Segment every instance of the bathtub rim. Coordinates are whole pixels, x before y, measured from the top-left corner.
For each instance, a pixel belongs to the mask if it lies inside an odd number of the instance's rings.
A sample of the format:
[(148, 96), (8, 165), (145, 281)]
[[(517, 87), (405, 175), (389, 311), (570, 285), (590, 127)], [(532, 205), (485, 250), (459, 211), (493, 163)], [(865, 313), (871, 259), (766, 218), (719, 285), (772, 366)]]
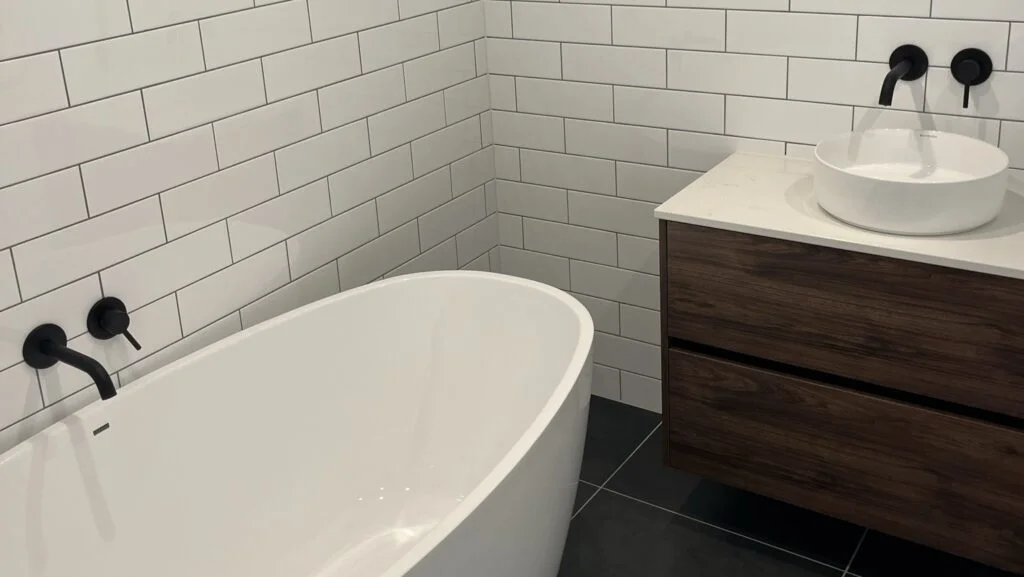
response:
[[(563, 290), (532, 280), (496, 273), (476, 271), (435, 271), (398, 276), (344, 291), (298, 308), (243, 330), (174, 361), (142, 377), (125, 388), (119, 388), (117, 396), (107, 401), (94, 402), (54, 423), (0, 455), (0, 467), (29, 451), (42, 439), (67, 429), (70, 420), (88, 420), (115, 404), (119, 404), (178, 371), (264, 331), (270, 330), (293, 319), (350, 298), (389, 286), (430, 279), (472, 279), (519, 285), (557, 299), (575, 313), (579, 328), (579, 339), (563, 373), (539, 412), (508, 451), (501, 456), (498, 462), (470, 492), (411, 548), (400, 556), (378, 577), (395, 577), (405, 574), (427, 555), (484, 502), (521, 461), (545, 431), (578, 383), (591, 356), (595, 330), (591, 314), (579, 301)], [(327, 577), (339, 559), (328, 559), (326, 565), (309, 577)]]

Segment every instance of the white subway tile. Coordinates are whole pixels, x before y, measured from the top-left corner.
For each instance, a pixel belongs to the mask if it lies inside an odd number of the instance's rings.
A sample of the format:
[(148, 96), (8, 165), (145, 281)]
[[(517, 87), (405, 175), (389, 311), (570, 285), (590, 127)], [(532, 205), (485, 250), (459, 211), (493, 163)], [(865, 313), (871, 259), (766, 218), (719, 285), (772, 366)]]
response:
[(497, 181), (497, 199), (499, 212), (563, 222), (568, 222), (568, 210), (566, 190), (507, 181)]
[(283, 242), (187, 287), (177, 292), (181, 324), (184, 334), (188, 335), (203, 327), (277, 289), (289, 282), (288, 253)]
[(791, 0), (791, 11), (809, 12), (876, 15), (887, 16), (913, 16), (928, 17), (930, 13), (932, 0), (901, 0), (897, 2), (890, 0), (858, 0), (852, 3), (847, 0)]
[(626, 371), (643, 374), (653, 378), (660, 377), (661, 367), (661, 351), (660, 347), (629, 339), (603, 333), (596, 333), (594, 343), (594, 361), (603, 365), (611, 366)]
[(82, 165), (82, 176), (91, 214), (96, 215), (128, 204), (214, 172), (218, 170), (217, 156), (211, 126), (204, 126), (90, 162)]
[(496, 178), (507, 180), (521, 180), (521, 172), (520, 149), (502, 146), (495, 146), (495, 166)]
[(598, 43), (611, 44), (611, 11), (609, 7), (585, 5), (553, 4), (530, 2), (512, 2), (512, 27), (515, 38), (569, 42)]
[(404, 67), (407, 97), (411, 99), (417, 98), (474, 78), (476, 74), (475, 53), (473, 46), (469, 44), (459, 46), (431, 54), (405, 63)]
[[(456, 252), (456, 239), (451, 239), (427, 251), (389, 272), (385, 277), (391, 277), (430, 271), (453, 270), (459, 269)], [(411, 222), (408, 226), (414, 226)]]
[[(727, 41), (727, 50), (731, 52), (841, 59), (854, 59), (857, 46), (857, 17), (844, 15), (736, 11), (729, 14)], [(899, 42), (890, 47), (889, 52), (904, 42)], [(863, 39), (864, 30), (862, 17), (861, 34)]]
[(621, 308), (621, 330), (620, 334), (624, 337), (649, 343), (657, 346), (661, 346), (661, 317), (658, 311), (623, 304)]
[[(667, 5), (670, 6), (700, 8), (734, 9), (751, 10), (775, 10), (784, 11), (788, 10), (788, 0), (668, 0)], [(663, 4), (644, 0), (636, 0), (625, 2), (618, 0), (608, 0), (616, 3), (631, 4)]]
[(374, 203), (368, 202), (347, 212), (341, 214), (313, 228), (290, 238), (287, 244), (291, 273), (296, 277), (303, 276), (360, 246), (378, 236), (377, 220)]
[(204, 71), (203, 51), (198, 27), (194, 22), (181, 25), (122, 37), (63, 50), (61, 56), (68, 94), (73, 105), (148, 86)]
[(1024, 71), (1024, 24), (1014, 22), (1011, 26), (1011, 33), (1009, 41), (1008, 69), (1015, 71)]
[(495, 164), (493, 147), (488, 147), (451, 164), (453, 195), (458, 196), (495, 179)]
[(10, 307), (20, 302), (20, 296), (11, 252), (6, 250), (0, 253), (0, 310)]
[(519, 248), (523, 248), (524, 241), (523, 236), (523, 217), (502, 213), (498, 213), (499, 241), (500, 245), (507, 246), (511, 246)]
[(370, 157), (369, 139), (365, 122), (359, 122), (331, 130), (275, 152), (276, 156), (280, 190), (288, 191), (346, 168)]
[(615, 163), (608, 160), (528, 150), (522, 150), (519, 157), (521, 165), (521, 179), (526, 182), (548, 186), (613, 195), (615, 194)]
[(475, 270), (489, 270), (489, 264), (485, 265), (479, 260), (486, 257), (488, 253), (498, 246), (498, 227), (497, 214), (488, 217), (459, 233), (456, 238), (459, 266), (463, 268)]
[(569, 259), (503, 246), (499, 250), (502, 273), (525, 278), (550, 285), (563, 290), (570, 290), (570, 280)]
[(438, 93), (402, 105), (368, 118), (371, 149), (374, 155), (401, 145), (445, 127), (444, 99), (442, 94)]
[(704, 52), (668, 51), (668, 88), (729, 94), (785, 98), (787, 93), (787, 61), (786, 57)]
[(431, 14), (386, 25), (359, 33), (359, 37), (364, 71), (377, 70), (424, 55), (439, 49), (439, 42), (436, 16)]
[(174, 239), (272, 198), (278, 194), (273, 155), (267, 155), (160, 194), (168, 238)]
[(494, 124), (491, 111), (481, 113), (481, 121), (482, 143), (485, 146), (489, 146), (495, 144), (494, 135)]
[(329, 183), (332, 207), (334, 214), (340, 214), (413, 180), (413, 176), (410, 146), (404, 146), (377, 156), (330, 176)]
[(490, 74), (497, 74), (552, 78), (562, 78), (561, 54), (560, 44), (552, 42), (548, 42), (494, 38), (487, 38), (487, 55)]
[(422, 249), (430, 248), (454, 236), (459, 232), (480, 221), (486, 217), (486, 211), (483, 188), (479, 187), (471, 192), (464, 194), (429, 212), (419, 217), (419, 241)]
[[(790, 62), (789, 87), (789, 99), (863, 106), (878, 106), (881, 85), (879, 79), (884, 78), (890, 69), (887, 64), (848, 61), (848, 62), (792, 58)], [(914, 110), (922, 110), (924, 106), (925, 92), (925, 77), (912, 82), (902, 81), (897, 83), (892, 108)]]
[(124, 0), (92, 0), (87, 2), (80, 0), (6, 0), (0, 4), (0, 22), (6, 23), (0, 36), (0, 60), (6, 59), (125, 34), (132, 32), (127, 6)]
[(292, 0), (200, 21), (206, 63), (209, 68), (216, 68), (295, 47), (311, 42), (309, 17), (307, 13), (305, 0)]
[(335, 264), (331, 263), (273, 292), (249, 305), (242, 308), (240, 312), (243, 328), (249, 328), (267, 320), (336, 294), (340, 291), (338, 272)]
[(401, 65), (357, 77), (319, 90), (320, 108), (324, 130), (344, 125), (405, 102), (404, 78)]
[(654, 309), (660, 309), (660, 285), (658, 277), (637, 272), (580, 261), (571, 261), (572, 291), (604, 299)]
[(407, 18), (418, 15), (436, 11), (470, 2), (472, 0), (399, 0), (400, 13), (402, 18)]
[(1002, 124), (1000, 143), (1000, 147), (1007, 153), (1010, 158), (1011, 167), (1020, 169), (1024, 167), (1024, 123), (1004, 121)]
[(26, 240), (48, 233), (86, 218), (86, 208), (79, 172), (75, 167), (0, 190), (0, 248), (5, 248)]
[(355, 34), (315, 43), (262, 58), (268, 101), (275, 101), (357, 76), (361, 73), (361, 68), (358, 42)]
[(723, 51), (725, 47), (726, 21), (725, 11), (719, 10), (697, 10), (678, 8), (652, 8), (615, 6), (613, 10), (614, 26), (614, 43), (629, 46), (641, 46), (716, 51)]
[(70, 338), (85, 333), (87, 316), (92, 305), (102, 297), (98, 277), (93, 275), (36, 298), (29, 300), (0, 312), (0, 367), (6, 368), (22, 361), (22, 347), (27, 333), (37, 326), (46, 323), (57, 324), (63, 328)]
[(0, 429), (5, 428), (42, 409), (43, 404), (36, 372), (25, 364), (20, 364), (0, 372)]
[(574, 293), (571, 295), (587, 308), (592, 317), (595, 329), (602, 332), (618, 334), (619, 332), (620, 311), (619, 313), (620, 303)]
[(566, 151), (573, 154), (644, 163), (665, 165), (667, 161), (667, 132), (662, 129), (647, 128), (614, 124), (575, 120), (566, 120)]
[(525, 249), (549, 254), (615, 266), (617, 262), (616, 234), (589, 228), (527, 218), (523, 220), (524, 245)]
[(97, 271), (163, 243), (165, 239), (158, 200), (153, 198), (92, 219), (15, 247), (13, 253), (23, 297), (30, 298)]
[(441, 48), (445, 48), (485, 37), (485, 19), (483, 3), (478, 1), (442, 11), (438, 15), (438, 22)]
[(561, 118), (508, 112), (494, 111), (492, 116), (494, 135), (494, 142), (501, 145), (522, 147), (559, 152), (565, 152), (565, 141), (564, 120)]
[(697, 133), (669, 131), (669, 166), (698, 171), (709, 170), (736, 152), (747, 152), (774, 155), (783, 155), (785, 151), (784, 143), (770, 141)]
[(218, 223), (142, 254), (101, 272), (100, 276), (106, 293), (118, 297), (132, 310), (173, 292), (191, 283), (230, 265), (232, 261), (227, 230), (223, 223)]
[(624, 370), (621, 373), (621, 401), (626, 404), (655, 413), (661, 413), (663, 400), (661, 380), (644, 376)]
[(145, 142), (147, 138), (142, 102), (138, 94), (134, 93), (60, 111), (0, 127), (0, 187), (55, 171)]
[(655, 204), (621, 198), (570, 191), (568, 197), (569, 223), (621, 233), (658, 239), (658, 225), (654, 215)]
[(214, 129), (219, 162), (222, 167), (227, 167), (272, 151), (312, 136), (320, 132), (320, 123), (317, 96), (311, 92), (250, 111), (215, 123)]
[(2, 124), (61, 109), (68, 106), (60, 60), (56, 52), (0, 62), (0, 124)]
[[(956, 53), (967, 47), (974, 47), (987, 51), (992, 58), (996, 69), (1005, 69), (1009, 23), (979, 22), (928, 19), (869, 17), (860, 17), (857, 59), (887, 63), (893, 50), (900, 45), (915, 44), (925, 50), (933, 66), (948, 66)], [(933, 73), (932, 78), (942, 75)]]
[(1024, 6), (1018, 0), (978, 0), (971, 2), (964, 2), (960, 0), (932, 0), (932, 16), (936, 18), (965, 19), (1002, 20), (1020, 21), (1024, 19)]
[(511, 2), (506, 0), (482, 0), (484, 4), (486, 33), (488, 37), (512, 37), (512, 29)]
[(100, 400), (96, 388), (88, 388), (40, 411), (9, 427), (0, 431), (0, 451), (8, 450), (38, 434), (50, 426), (64, 419), (85, 407)]
[(397, 0), (308, 0), (313, 39), (317, 40), (347, 34), (396, 21), (399, 17)]
[(1013, 120), (1024, 120), (1024, 100), (1015, 96), (1024, 93), (1024, 73), (1008, 72), (995, 72), (989, 81), (981, 86), (972, 88), (969, 109), (962, 108), (963, 88), (950, 74), (938, 74), (930, 76), (926, 97), (926, 109), (932, 112), (1006, 119)]
[(656, 203), (663, 203), (701, 176), (699, 172), (694, 172), (660, 167), (619, 162), (616, 169), (617, 187), (617, 196)]
[(381, 232), (388, 231), (418, 217), (443, 204), (452, 198), (450, 173), (449, 168), (445, 167), (380, 196), (376, 201)]
[(492, 75), (488, 75), (490, 97), (492, 104), (492, 109), (500, 110), (517, 111), (517, 89), (516, 85), (518, 81), (527, 79), (519, 79), (510, 76)]
[(237, 261), (247, 257), (331, 218), (331, 211), (327, 181), (324, 179), (277, 197), (232, 217), (227, 220), (227, 228), (230, 235), (230, 245), (233, 258)]
[(412, 149), (414, 172), (415, 176), (420, 176), (455, 161), (481, 149), (481, 140), (480, 123), (478, 117), (474, 117), (438, 131), (413, 142)]
[(419, 244), (416, 222), (412, 222), (381, 236), (338, 259), (337, 264), (341, 290), (351, 289), (375, 280), (396, 267), (410, 260), (419, 254)]
[(653, 87), (666, 87), (666, 51), (658, 49), (570, 44), (563, 44), (562, 57), (565, 79), (592, 82)]
[(585, 83), (524, 78), (515, 79), (513, 106), (521, 112), (595, 120), (613, 121), (613, 99), (611, 86)]
[(445, 90), (444, 95), (447, 120), (449, 124), (463, 120), (476, 115), (481, 114), (490, 109), (490, 101), (488, 77), (485, 75)]
[(233, 313), (168, 346), (161, 350), (148, 356), (119, 372), (118, 376), (123, 387), (162, 367), (200, 350), (241, 331), (241, 326), (238, 314)]
[(618, 252), (619, 258), (618, 263), (619, 267), (655, 275), (659, 274), (660, 263), (659, 258), (659, 241), (619, 234), (618, 239)]
[(160, 27), (176, 23), (208, 17), (253, 7), (252, 0), (128, 0), (132, 23), (136, 31)]
[(256, 60), (142, 90), (151, 138), (158, 138), (266, 104), (261, 64)]
[(623, 123), (705, 132), (724, 132), (725, 99), (722, 95), (670, 90), (660, 90), (625, 87), (615, 87), (615, 121)]
[(726, 101), (726, 133), (731, 135), (787, 141), (799, 143), (816, 144), (822, 139), (852, 130), (853, 109), (845, 106), (733, 96), (727, 96)]
[[(616, 369), (597, 364), (593, 366), (592, 388), (591, 389), (592, 395), (613, 400), (620, 400), (621, 396), (620, 383), (619, 377), (620, 371)], [(643, 1), (651, 1), (649, 0), (640, 0)]]

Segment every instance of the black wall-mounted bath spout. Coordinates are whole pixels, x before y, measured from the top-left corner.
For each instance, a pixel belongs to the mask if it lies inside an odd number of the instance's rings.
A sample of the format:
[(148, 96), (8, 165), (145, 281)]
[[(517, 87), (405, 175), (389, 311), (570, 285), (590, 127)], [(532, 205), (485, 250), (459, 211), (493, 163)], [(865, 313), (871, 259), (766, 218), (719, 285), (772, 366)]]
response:
[(44, 324), (33, 330), (26, 339), (23, 346), (23, 356), (26, 363), (31, 367), (38, 369), (44, 369), (49, 368), (60, 362), (64, 363), (86, 373), (93, 379), (103, 400), (107, 400), (117, 395), (116, 389), (108, 372), (97, 360), (67, 347), (67, 337), (65, 331), (55, 324)]
[(889, 61), (890, 69), (884, 80), (878, 104), (891, 107), (896, 86), (898, 81), (914, 81), (924, 76), (929, 66), (929, 60), (926, 53), (920, 48), (914, 45), (905, 45), (896, 49), (892, 54)]

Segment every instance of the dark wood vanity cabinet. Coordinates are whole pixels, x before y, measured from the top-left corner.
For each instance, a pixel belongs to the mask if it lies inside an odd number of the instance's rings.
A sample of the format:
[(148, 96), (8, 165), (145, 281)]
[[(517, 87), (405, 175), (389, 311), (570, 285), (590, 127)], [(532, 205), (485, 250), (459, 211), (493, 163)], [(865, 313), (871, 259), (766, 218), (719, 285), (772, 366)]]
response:
[(711, 228), (665, 221), (661, 222), (665, 458), (673, 467), (1012, 571), (1024, 573), (1024, 281)]

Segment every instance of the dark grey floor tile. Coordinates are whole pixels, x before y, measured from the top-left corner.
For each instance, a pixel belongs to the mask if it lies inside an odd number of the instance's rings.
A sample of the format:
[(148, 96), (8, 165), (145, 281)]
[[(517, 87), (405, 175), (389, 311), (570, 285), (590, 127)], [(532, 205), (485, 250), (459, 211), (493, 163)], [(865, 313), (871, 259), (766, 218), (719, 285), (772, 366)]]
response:
[(578, 512), (592, 495), (597, 491), (598, 487), (581, 481), (578, 484), (574, 507), (573, 510), (574, 513)]
[(821, 565), (617, 495), (602, 490), (572, 522), (559, 577), (840, 577), (842, 572)]
[(774, 500), (693, 476), (662, 465), (661, 436), (656, 434), (646, 442), (607, 484), (607, 488), (751, 537), (837, 567), (846, 567), (863, 533), (861, 527)]
[(933, 577), (1020, 577), (1014, 574), (993, 568), (959, 557), (922, 546), (894, 537), (871, 531), (865, 539), (849, 571), (861, 577), (904, 577), (914, 575)]
[(595, 396), (591, 401), (587, 434), (581, 474), (582, 480), (599, 485), (603, 484), (611, 474), (655, 427), (660, 421), (661, 415)]

